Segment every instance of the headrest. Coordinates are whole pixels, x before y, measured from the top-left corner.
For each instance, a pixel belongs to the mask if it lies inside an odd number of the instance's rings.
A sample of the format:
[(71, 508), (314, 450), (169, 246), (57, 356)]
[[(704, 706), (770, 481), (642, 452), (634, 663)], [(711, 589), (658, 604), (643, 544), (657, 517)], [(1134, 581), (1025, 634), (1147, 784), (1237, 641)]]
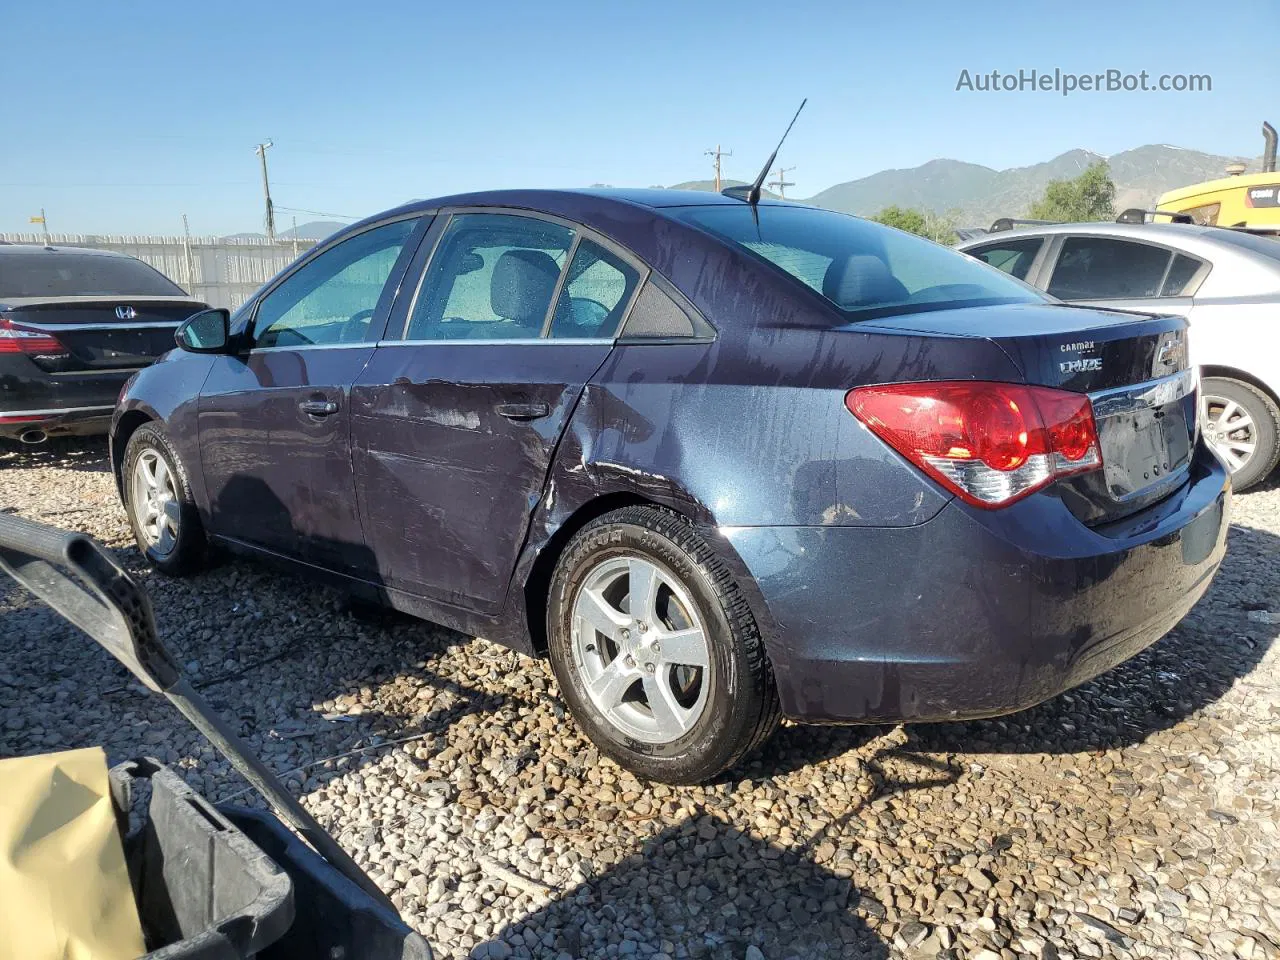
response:
[(885, 303), (894, 303), (906, 300), (909, 296), (907, 289), (890, 271), (884, 261), (874, 255), (859, 254), (832, 261), (825, 274), (823, 284), (823, 295), (844, 309), (853, 309)]
[(515, 249), (503, 253), (495, 266), (491, 281), (491, 308), (496, 315), (526, 327), (541, 326), (561, 270), (553, 258), (543, 250)]

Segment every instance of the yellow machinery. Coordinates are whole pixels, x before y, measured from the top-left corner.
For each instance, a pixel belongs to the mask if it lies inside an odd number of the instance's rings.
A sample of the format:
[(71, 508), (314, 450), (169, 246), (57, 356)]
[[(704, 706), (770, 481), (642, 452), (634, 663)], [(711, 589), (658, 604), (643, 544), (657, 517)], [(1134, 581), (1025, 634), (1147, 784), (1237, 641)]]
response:
[(1276, 171), (1277, 132), (1269, 123), (1263, 123), (1265, 146), (1261, 172), (1245, 175), (1243, 164), (1233, 164), (1227, 168), (1228, 176), (1169, 191), (1162, 195), (1157, 204), (1157, 213), (1174, 212), (1189, 215), (1196, 223), (1232, 227), (1265, 228), (1280, 227), (1280, 177)]

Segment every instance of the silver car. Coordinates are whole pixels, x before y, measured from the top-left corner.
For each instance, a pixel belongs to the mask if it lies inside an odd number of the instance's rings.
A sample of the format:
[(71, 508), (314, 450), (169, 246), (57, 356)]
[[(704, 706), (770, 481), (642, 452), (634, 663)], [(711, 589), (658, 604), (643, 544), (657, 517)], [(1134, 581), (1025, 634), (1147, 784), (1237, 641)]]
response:
[(1070, 304), (1185, 316), (1190, 321), (1192, 360), (1201, 367), (1203, 406), (1202, 421), (1205, 438), (1231, 470), (1234, 487), (1241, 491), (1263, 480), (1280, 462), (1280, 240), (1224, 228), (1172, 223), (1096, 223), (1039, 224), (994, 232), (961, 243), (958, 248)]

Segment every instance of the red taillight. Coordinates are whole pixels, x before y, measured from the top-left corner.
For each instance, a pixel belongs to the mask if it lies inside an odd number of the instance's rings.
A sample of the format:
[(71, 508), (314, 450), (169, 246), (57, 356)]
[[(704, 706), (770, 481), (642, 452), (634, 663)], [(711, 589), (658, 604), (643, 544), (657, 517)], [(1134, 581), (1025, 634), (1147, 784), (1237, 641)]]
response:
[(874, 433), (948, 489), (975, 506), (994, 508), (1007, 505), (1049, 484), (1058, 477), (1098, 469), (1102, 463), (1091, 404), (1087, 396), (1043, 387), (975, 381), (947, 381), (857, 387), (846, 395), (846, 407)]
[(42, 330), (22, 326), (0, 316), (0, 354), (23, 354), (31, 356), (42, 356), (59, 357), (66, 356), (69, 351), (56, 337)]

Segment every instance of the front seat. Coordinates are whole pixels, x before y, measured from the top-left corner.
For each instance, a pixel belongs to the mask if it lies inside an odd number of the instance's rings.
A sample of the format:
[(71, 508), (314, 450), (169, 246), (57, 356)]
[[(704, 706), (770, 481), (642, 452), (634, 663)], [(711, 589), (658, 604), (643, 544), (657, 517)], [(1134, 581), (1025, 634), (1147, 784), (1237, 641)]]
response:
[(833, 260), (825, 272), (823, 284), (823, 295), (844, 309), (856, 309), (890, 303), (900, 303), (910, 298), (906, 288), (891, 272), (883, 260), (873, 255), (855, 254), (842, 259)]
[(508, 336), (533, 338), (540, 337), (548, 306), (560, 274), (560, 268), (552, 257), (544, 251), (525, 249), (514, 249), (503, 253), (497, 261), (491, 280), (490, 298), (492, 313), (510, 323), (503, 325)]

